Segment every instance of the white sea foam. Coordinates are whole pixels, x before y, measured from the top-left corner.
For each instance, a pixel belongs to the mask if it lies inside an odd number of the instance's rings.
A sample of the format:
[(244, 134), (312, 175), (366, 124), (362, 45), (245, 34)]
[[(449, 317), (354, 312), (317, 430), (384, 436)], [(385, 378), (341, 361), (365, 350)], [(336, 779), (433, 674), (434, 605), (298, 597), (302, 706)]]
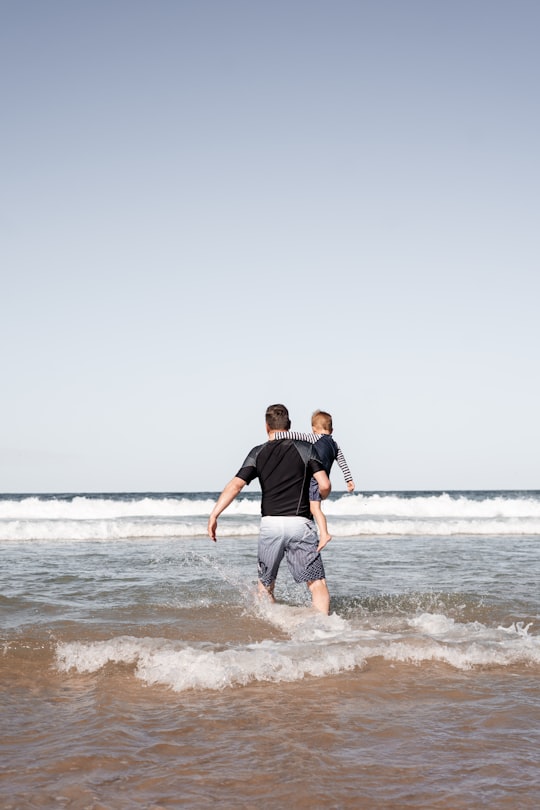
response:
[[(213, 507), (214, 500), (209, 498), (194, 499), (165, 497), (161, 498), (138, 497), (128, 498), (91, 498), (80, 495), (69, 499), (29, 497), (18, 500), (0, 500), (0, 519), (41, 520), (106, 520), (128, 518), (186, 517), (207, 516)], [(257, 503), (244, 501), (242, 506), (236, 504), (237, 513), (249, 512), (257, 513)]]
[[(135, 519), (55, 520), (0, 520), (0, 540), (77, 541), (99, 541), (122, 540), (141, 538), (157, 538), (194, 537), (207, 535), (206, 520), (173, 520), (159, 519), (155, 518)], [(240, 521), (226, 525), (226, 531), (220, 531), (220, 536), (249, 536), (255, 533), (254, 526)]]
[(326, 501), (324, 507), (327, 514), (354, 516), (360, 514), (369, 517), (385, 517), (391, 515), (395, 517), (413, 518), (450, 519), (475, 518), (487, 519), (498, 518), (540, 518), (540, 499), (524, 494), (511, 496), (495, 495), (478, 499), (461, 495), (456, 497), (444, 492), (430, 495), (417, 494), (410, 498), (392, 494), (346, 495), (334, 501)]
[[(20, 499), (0, 498), (0, 540), (108, 540), (136, 538), (157, 538), (202, 536), (206, 534), (206, 521), (215, 500), (206, 495), (150, 497), (146, 496), (86, 497), (81, 495), (72, 498), (30, 497)], [(406, 535), (417, 536), (484, 535), (540, 535), (540, 498), (524, 493), (483, 497), (452, 496), (446, 493), (432, 495), (401, 496), (392, 494), (346, 495), (326, 501), (324, 505), (330, 532), (337, 537), (358, 536)], [(219, 534), (221, 538), (254, 535), (259, 531), (260, 499), (240, 497), (232, 503), (219, 519)]]
[(373, 520), (368, 518), (341, 523), (333, 519), (328, 514), (328, 524), (329, 532), (336, 537), (386, 535), (431, 536), (438, 537), (456, 535), (535, 535), (540, 534), (540, 519), (486, 519), (482, 520), (474, 519), (450, 520), (422, 519), (400, 520), (389, 517), (385, 519)]
[(84, 643), (78, 642), (59, 644), (56, 655), (59, 671), (75, 670), (82, 673), (96, 672), (108, 663), (135, 664), (135, 675), (149, 685), (161, 684), (179, 692), (189, 689), (216, 689), (247, 684), (254, 681), (296, 681), (308, 675), (319, 677), (355, 668), (363, 663), (360, 650), (331, 647), (322, 650), (314, 657), (309, 645), (292, 645), (281, 642), (266, 641), (234, 648), (221, 649), (208, 644), (196, 646), (162, 639), (120, 637), (106, 641)]
[(247, 645), (226, 646), (209, 643), (196, 644), (157, 638), (116, 637), (106, 641), (59, 643), (56, 652), (56, 664), (59, 671), (97, 672), (107, 664), (132, 664), (136, 677), (149, 685), (162, 685), (177, 691), (192, 689), (217, 689), (266, 681), (298, 681), (308, 676), (321, 677), (363, 668), (370, 659), (380, 657), (395, 663), (415, 663), (442, 662), (461, 670), (487, 666), (540, 665), (540, 637), (530, 634), (530, 625), (490, 628), (478, 622), (460, 623), (443, 615), (425, 613), (408, 620), (409, 630), (391, 633), (368, 627), (357, 627), (337, 616), (323, 617), (306, 609), (275, 606), (264, 613), (268, 615), (274, 610), (273, 623), (288, 631), (289, 638), (283, 641), (264, 641)]

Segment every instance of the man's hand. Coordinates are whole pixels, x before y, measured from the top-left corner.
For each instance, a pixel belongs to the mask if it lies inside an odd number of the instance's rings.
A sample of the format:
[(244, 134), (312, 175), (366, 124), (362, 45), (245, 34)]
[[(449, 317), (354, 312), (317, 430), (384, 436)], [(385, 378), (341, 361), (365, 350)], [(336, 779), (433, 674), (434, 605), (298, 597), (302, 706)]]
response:
[(331, 491), (331, 484), (330, 480), (327, 475), (325, 471), (321, 471), (314, 473), (313, 477), (314, 477), (318, 484), (321, 497), (323, 500), (327, 498)]
[(217, 525), (217, 518), (210, 516), (207, 527), (208, 536), (215, 542), (217, 541), (216, 535)]
[(353, 492), (355, 488), (354, 482), (355, 481), (351, 480), (347, 482), (347, 488), (349, 492)]

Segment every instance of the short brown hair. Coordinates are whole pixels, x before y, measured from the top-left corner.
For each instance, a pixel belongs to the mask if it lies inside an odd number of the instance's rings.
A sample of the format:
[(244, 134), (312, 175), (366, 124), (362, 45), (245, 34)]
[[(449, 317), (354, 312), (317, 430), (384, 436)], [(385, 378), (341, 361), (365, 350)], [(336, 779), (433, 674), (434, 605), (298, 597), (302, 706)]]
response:
[(284, 405), (280, 404), (269, 405), (265, 415), (266, 423), (271, 430), (281, 431), (290, 429), (291, 422), (290, 421), (288, 410)]
[(333, 432), (332, 416), (327, 412), (321, 410), (317, 410), (313, 412), (311, 422), (313, 427), (319, 427), (330, 432)]

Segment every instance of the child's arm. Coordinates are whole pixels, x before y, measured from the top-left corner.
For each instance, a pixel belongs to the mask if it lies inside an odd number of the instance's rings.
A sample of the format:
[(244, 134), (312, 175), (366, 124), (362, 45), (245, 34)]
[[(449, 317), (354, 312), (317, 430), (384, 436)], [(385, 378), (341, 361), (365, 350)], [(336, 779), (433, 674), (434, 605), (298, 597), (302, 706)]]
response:
[(280, 439), (289, 438), (299, 440), (307, 441), (311, 443), (315, 443), (320, 437), (319, 435), (312, 433), (305, 433), (294, 431), (276, 431), (274, 434), (275, 439)]
[(348, 491), (350, 492), (354, 491), (354, 481), (345, 458), (341, 449), (338, 444), (338, 451), (336, 456), (336, 460), (344, 476)]

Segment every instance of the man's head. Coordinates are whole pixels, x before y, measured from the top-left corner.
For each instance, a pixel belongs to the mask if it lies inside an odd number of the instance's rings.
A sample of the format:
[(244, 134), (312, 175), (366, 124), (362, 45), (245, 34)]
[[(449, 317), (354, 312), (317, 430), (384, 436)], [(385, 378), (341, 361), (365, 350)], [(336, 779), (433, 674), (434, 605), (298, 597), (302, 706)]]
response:
[(291, 424), (287, 408), (281, 404), (268, 405), (265, 416), (267, 428), (273, 431), (280, 431), (289, 430)]
[(325, 432), (332, 433), (333, 429), (332, 420), (332, 416), (328, 413), (317, 409), (312, 415), (312, 428), (314, 432)]

